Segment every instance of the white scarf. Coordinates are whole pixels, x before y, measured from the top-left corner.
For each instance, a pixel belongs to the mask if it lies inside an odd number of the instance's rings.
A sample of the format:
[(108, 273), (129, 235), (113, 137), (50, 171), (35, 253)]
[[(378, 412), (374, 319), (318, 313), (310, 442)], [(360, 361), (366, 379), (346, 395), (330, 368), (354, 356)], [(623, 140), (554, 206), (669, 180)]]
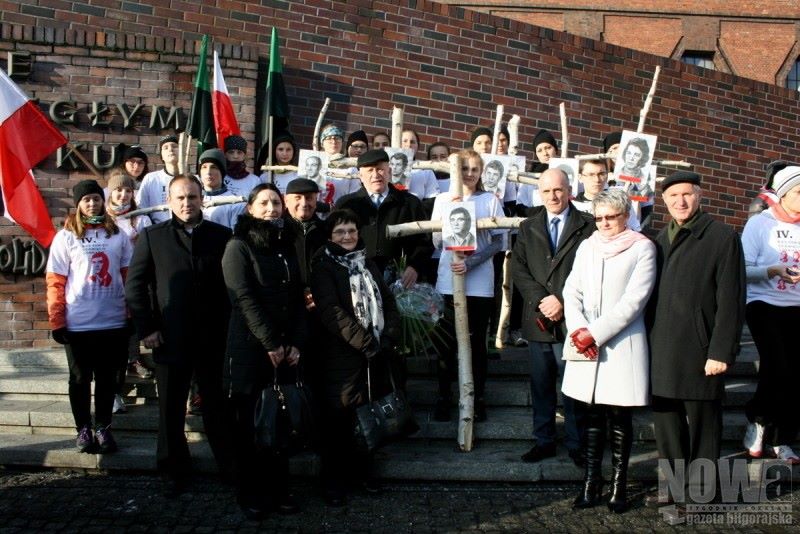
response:
[(376, 340), (380, 340), (380, 336), (384, 327), (383, 308), (381, 295), (377, 284), (372, 275), (366, 267), (366, 252), (363, 248), (343, 255), (335, 255), (326, 247), (325, 251), (334, 261), (348, 270), (351, 296), (355, 317), (365, 329), (371, 329)]

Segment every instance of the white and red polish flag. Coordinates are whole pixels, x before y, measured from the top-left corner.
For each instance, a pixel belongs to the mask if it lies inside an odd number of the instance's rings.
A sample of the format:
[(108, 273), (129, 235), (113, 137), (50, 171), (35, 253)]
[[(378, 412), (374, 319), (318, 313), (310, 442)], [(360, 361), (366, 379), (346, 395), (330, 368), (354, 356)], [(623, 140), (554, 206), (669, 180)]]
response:
[(240, 135), (240, 129), (233, 108), (232, 102), (226, 85), (224, 80), (216, 49), (214, 52), (214, 71), (212, 95), (212, 102), (214, 122), (217, 142), (220, 148), (224, 147), (224, 142), (227, 137), (233, 135)]
[(56, 233), (43, 199), (34, 179), (32, 169), (59, 147), (68, 142), (63, 135), (15, 83), (0, 68), (0, 187), (2, 192), (3, 208), (0, 213), (20, 226), (44, 247), (49, 247)]

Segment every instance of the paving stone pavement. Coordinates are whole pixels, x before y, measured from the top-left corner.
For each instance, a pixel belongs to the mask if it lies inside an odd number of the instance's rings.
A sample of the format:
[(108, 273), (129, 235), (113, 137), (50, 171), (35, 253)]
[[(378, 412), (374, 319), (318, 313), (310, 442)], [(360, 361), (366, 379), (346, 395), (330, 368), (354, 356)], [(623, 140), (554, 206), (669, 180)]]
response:
[[(167, 532), (171, 533), (206, 532), (503, 532), (698, 532), (796, 532), (800, 519), (800, 491), (787, 490), (769, 502), (786, 505), (792, 510), (782, 520), (790, 519), (789, 525), (745, 525), (741, 519), (728, 525), (722, 515), (719, 524), (670, 526), (659, 512), (642, 505), (643, 486), (634, 485), (634, 508), (624, 515), (612, 515), (603, 507), (579, 511), (571, 511), (570, 504), (578, 489), (578, 484), (521, 484), (391, 483), (377, 496), (355, 494), (344, 508), (326, 508), (312, 481), (304, 479), (295, 483), (295, 493), (302, 506), (302, 512), (293, 516), (273, 515), (260, 522), (246, 520), (235, 506), (232, 489), (212, 477), (196, 477), (192, 482), (190, 491), (175, 499), (167, 500), (161, 495), (161, 481), (152, 474), (52, 471), (0, 471), (0, 533), (51, 531), (68, 532)], [(764, 522), (769, 515), (763, 513), (757, 516)]]

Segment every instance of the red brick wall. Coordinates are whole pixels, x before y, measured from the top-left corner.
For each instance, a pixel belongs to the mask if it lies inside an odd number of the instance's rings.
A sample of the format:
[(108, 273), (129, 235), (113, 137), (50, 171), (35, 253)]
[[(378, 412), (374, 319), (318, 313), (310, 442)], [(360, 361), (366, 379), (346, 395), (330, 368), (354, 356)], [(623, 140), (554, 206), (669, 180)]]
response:
[[(302, 146), (309, 146), (314, 122), (325, 95), (333, 100), (328, 116), (347, 129), (388, 130), (393, 105), (404, 106), (406, 124), (420, 131), (424, 146), (441, 138), (457, 148), (465, 145), (475, 124), (492, 125), (496, 103), (521, 116), (522, 151), (530, 158), (532, 137), (539, 127), (559, 130), (558, 103), (567, 102), (571, 153), (597, 152), (599, 137), (619, 128), (635, 129), (655, 64), (663, 70), (645, 131), (659, 136), (658, 158), (684, 158), (695, 164), (707, 184), (704, 208), (739, 228), (744, 222), (746, 206), (761, 182), (766, 162), (794, 154), (800, 141), (796, 118), (800, 109), (797, 94), (778, 87), (717, 72), (708, 72), (663, 58), (490, 15), (421, 0), (394, 3), (365, 1), (292, 3), (275, 0), (255, 4), (218, 1), (214, 8), (173, 1), (169, 9), (156, 7), (164, 2), (138, 2), (137, 10), (152, 6), (150, 13), (131, 13), (131, 3), (98, 2), (49, 3), (74, 8), (68, 13), (41, 7), (3, 2), (0, 50), (30, 50), (34, 56), (34, 77), (20, 86), (45, 103), (59, 95), (85, 104), (94, 100), (173, 104), (189, 109), (196, 43), (181, 42), (207, 30), (222, 47), (223, 69), (246, 137), (253, 140), (258, 59), (265, 60), (270, 25), (279, 26), (284, 69), (293, 114), (292, 127)], [(0, 347), (48, 343), (41, 278), (0, 275), (0, 319), (15, 321), (0, 331)], [(57, 223), (70, 205), (69, 187), (87, 174), (58, 172), (51, 157), (36, 173)], [(153, 155), (158, 134), (142, 125), (129, 134), (114, 129), (61, 128), (72, 141), (114, 142), (140, 140)], [(2, 222), (0, 238), (4, 244), (20, 230)], [(96, 28), (114, 30), (122, 26), (136, 33), (96, 32)], [(659, 206), (656, 212), (659, 224), (665, 210)], [(82, 14), (91, 7), (97, 15)]]

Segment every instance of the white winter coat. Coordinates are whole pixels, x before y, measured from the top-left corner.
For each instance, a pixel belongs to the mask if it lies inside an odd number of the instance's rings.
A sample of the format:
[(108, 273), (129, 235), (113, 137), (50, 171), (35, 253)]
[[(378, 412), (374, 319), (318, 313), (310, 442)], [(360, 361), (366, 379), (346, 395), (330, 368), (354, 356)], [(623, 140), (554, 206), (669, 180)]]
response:
[(567, 361), (561, 391), (569, 397), (588, 403), (622, 406), (643, 406), (649, 403), (649, 360), (647, 336), (644, 323), (644, 311), (656, 280), (656, 254), (654, 244), (648, 240), (639, 240), (626, 250), (606, 260), (592, 245), (592, 239), (586, 239), (578, 248), (572, 270), (566, 281), (563, 292), (565, 320), (569, 334), (582, 327), (587, 327), (601, 350), (597, 362)]

